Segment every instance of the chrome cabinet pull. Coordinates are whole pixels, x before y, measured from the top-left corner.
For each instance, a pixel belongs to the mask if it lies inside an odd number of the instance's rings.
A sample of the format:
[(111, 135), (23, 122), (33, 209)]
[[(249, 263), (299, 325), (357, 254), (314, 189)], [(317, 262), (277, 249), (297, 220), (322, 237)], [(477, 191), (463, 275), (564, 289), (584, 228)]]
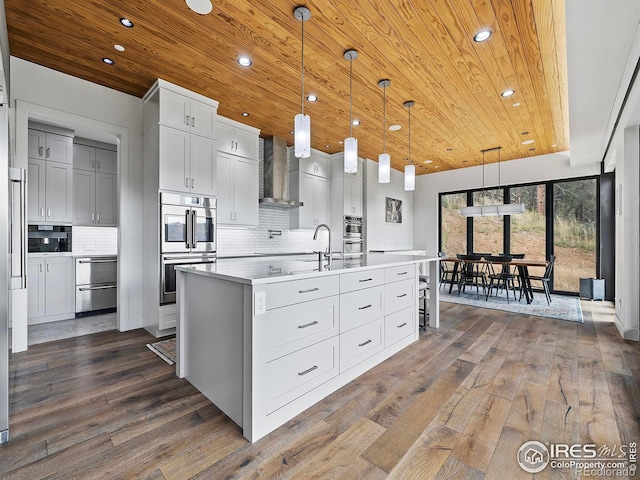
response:
[(41, 262), (39, 265), (39, 270), (42, 274), (43, 270), (43, 265)]
[(301, 325), (298, 326), (299, 329), (307, 328), (308, 327), (318, 324), (317, 320), (307, 324)]
[(299, 290), (298, 294), (308, 293), (312, 292), (317, 291), (320, 289), (316, 287), (317, 288), (314, 288), (306, 290)]
[(49, 158), (50, 156), (50, 149), (48, 146), (46, 149), (46, 157)]
[(97, 213), (97, 220), (99, 224), (100, 221), (100, 213)]
[(314, 366), (302, 372), (299, 372), (298, 375), (301, 376), (305, 375), (317, 369), (318, 367), (319, 366), (315, 365)]
[(93, 222), (95, 219), (95, 213), (92, 213), (91, 216)]
[(186, 115), (186, 125), (188, 126), (190, 123), (190, 116), (188, 115)]
[(189, 178), (187, 177), (185, 177), (185, 187), (189, 188), (187, 187), (189, 187)]
[(50, 273), (50, 266), (51, 265), (47, 264), (46, 269), (46, 271)]
[(400, 272), (397, 274), (398, 276), (407, 274), (408, 272), (406, 271), (404, 272)]
[(373, 306), (370, 304), (367, 305), (362, 307), (358, 307), (359, 310), (363, 310), (371, 307)]
[(104, 286), (86, 287), (78, 288), (79, 291), (88, 291), (95, 290), (112, 289), (117, 288), (117, 285), (106, 285)]
[(357, 345), (360, 347), (364, 346), (372, 342), (372, 340), (370, 339), (360, 344)]
[(397, 326), (397, 328), (401, 328), (407, 325), (407, 323), (405, 322)]
[(191, 186), (192, 190), (194, 187), (195, 181), (192, 177), (191, 182)]
[(44, 208), (40, 208), (40, 216), (43, 217), (44, 217)]
[(399, 298), (406, 297), (407, 295), (405, 292), (404, 294), (398, 295), (397, 298)]
[(51, 209), (49, 209), (51, 208), (47, 209), (47, 216), (50, 217), (51, 215)]
[(39, 156), (43, 156), (43, 148), (41, 145), (39, 148)]
[(116, 263), (118, 259), (95, 259), (93, 260), (80, 260), (77, 262), (81, 264), (94, 263)]
[(101, 166), (100, 168), (100, 163), (98, 160), (97, 165), (97, 169), (100, 170)]
[(359, 282), (364, 282), (371, 281), (374, 279), (372, 278), (368, 278), (366, 279), (360, 279)]
[(191, 117), (191, 126), (194, 127), (195, 127), (195, 117)]

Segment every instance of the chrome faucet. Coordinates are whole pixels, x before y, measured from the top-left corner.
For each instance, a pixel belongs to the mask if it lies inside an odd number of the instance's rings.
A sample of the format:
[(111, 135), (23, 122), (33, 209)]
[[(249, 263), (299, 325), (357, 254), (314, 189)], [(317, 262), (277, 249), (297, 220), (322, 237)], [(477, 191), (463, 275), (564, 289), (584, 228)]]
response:
[(328, 232), (328, 242), (327, 253), (325, 253), (325, 257), (328, 261), (328, 265), (331, 265), (331, 231), (329, 226), (325, 224), (319, 224), (316, 228), (314, 233), (313, 240), (317, 240), (318, 230), (322, 227), (326, 228)]

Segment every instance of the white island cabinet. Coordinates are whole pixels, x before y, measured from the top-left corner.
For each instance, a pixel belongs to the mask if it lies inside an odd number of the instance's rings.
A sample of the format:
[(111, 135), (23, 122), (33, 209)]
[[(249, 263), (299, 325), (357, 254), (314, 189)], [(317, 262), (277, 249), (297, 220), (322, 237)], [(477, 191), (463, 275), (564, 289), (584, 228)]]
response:
[[(243, 435), (253, 443), (328, 395), (418, 339), (418, 263), (429, 262), (431, 278), (437, 278), (438, 258), (429, 256), (392, 257), (374, 254), (365, 256), (356, 262), (335, 260), (329, 269), (311, 257), (221, 260), (214, 264), (178, 268), (177, 373), (188, 380), (243, 429)], [(438, 289), (431, 294), (430, 323), (438, 325)]]

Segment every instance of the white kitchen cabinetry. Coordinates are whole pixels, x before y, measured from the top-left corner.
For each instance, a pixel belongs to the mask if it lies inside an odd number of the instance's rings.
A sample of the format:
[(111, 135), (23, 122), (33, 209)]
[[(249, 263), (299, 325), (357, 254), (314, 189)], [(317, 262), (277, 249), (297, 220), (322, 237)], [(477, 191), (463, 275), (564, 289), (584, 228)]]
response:
[(227, 225), (257, 226), (259, 221), (258, 203), (259, 187), (259, 160), (240, 157), (222, 152), (217, 152), (217, 168), (218, 186), (217, 190), (218, 206), (218, 225)]
[(73, 256), (50, 256), (48, 257), (29, 257), (27, 273), (28, 277), (28, 317), (31, 324), (60, 320), (66, 318), (73, 318), (75, 309), (75, 270)]
[(28, 183), (29, 187), (28, 206), (28, 222), (33, 223), (72, 223), (73, 165), (64, 163), (32, 159), (28, 159)]
[(291, 162), (291, 171), (289, 175), (289, 189), (290, 197), (303, 203), (301, 207), (290, 211), (290, 229), (314, 229), (322, 223), (329, 225), (331, 201), (330, 196), (330, 159), (326, 154), (313, 150), (310, 159), (293, 158)]
[(52, 133), (40, 130), (29, 128), (28, 133), (28, 156), (29, 158), (60, 162), (69, 164), (73, 163), (73, 137), (56, 133)]
[(75, 143), (74, 147), (73, 194), (73, 225), (102, 226), (117, 226), (118, 222), (117, 207), (117, 155), (116, 147), (113, 145), (113, 150)]
[(233, 120), (218, 116), (218, 120), (216, 128), (217, 147), (219, 151), (235, 155), (253, 159), (258, 159), (259, 155), (259, 131), (251, 127), (249, 127)]
[(331, 227), (333, 231), (342, 232), (344, 225), (344, 216), (364, 217), (364, 163), (363, 159), (358, 158), (358, 169), (356, 173), (345, 173), (343, 166), (343, 153), (341, 152), (331, 156), (331, 210)]
[(343, 211), (344, 215), (348, 215), (362, 217), (363, 215), (363, 182), (356, 178), (352, 178), (345, 176), (344, 179), (344, 207)]
[(174, 128), (202, 136), (211, 138), (215, 138), (215, 134), (217, 111), (217, 105), (203, 102), (193, 98), (191, 92), (180, 93), (174, 90), (175, 86), (163, 81), (159, 80), (160, 92), (160, 100), (159, 123)]
[(210, 138), (193, 135), (183, 131), (163, 126), (159, 126), (159, 189), (168, 190), (212, 196), (216, 195), (216, 141)]

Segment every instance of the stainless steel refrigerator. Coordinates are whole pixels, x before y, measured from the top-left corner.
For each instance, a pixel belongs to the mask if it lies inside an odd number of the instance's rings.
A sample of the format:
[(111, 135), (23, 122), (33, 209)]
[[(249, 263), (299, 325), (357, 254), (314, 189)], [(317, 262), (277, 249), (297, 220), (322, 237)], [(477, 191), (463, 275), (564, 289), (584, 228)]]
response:
[(9, 346), (8, 341), (9, 311), (9, 297), (8, 293), (10, 280), (9, 261), (10, 256), (9, 243), (9, 220), (10, 210), (9, 206), (10, 198), (9, 191), (11, 190), (9, 182), (8, 139), (7, 108), (5, 104), (0, 107), (0, 444), (7, 442), (9, 437)]

